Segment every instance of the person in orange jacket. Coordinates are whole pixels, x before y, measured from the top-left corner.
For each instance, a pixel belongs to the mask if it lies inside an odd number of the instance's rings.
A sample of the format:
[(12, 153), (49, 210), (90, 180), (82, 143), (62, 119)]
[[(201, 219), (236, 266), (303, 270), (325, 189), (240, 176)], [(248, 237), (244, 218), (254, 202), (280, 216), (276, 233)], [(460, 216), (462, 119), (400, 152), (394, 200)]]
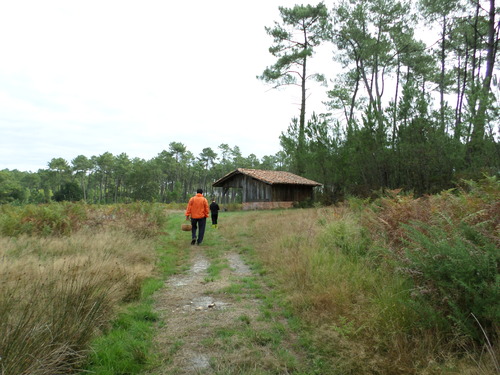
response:
[[(185, 214), (187, 221), (191, 218), (192, 232), (192, 238), (191, 245), (200, 245), (203, 240), (206, 224), (206, 220), (209, 216), (209, 207), (207, 199), (203, 195), (203, 189), (198, 189), (196, 195), (190, 198), (187, 207)], [(198, 231), (198, 237), (197, 234), (197, 229)]]

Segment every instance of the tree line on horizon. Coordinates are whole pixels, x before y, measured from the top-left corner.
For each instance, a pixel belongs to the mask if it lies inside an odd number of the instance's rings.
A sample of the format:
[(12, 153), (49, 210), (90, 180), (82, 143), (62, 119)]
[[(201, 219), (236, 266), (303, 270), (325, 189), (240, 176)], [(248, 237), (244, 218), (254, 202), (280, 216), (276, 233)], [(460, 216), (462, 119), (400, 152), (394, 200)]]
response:
[[(324, 203), (332, 203), (350, 195), (365, 197), (378, 190), (401, 188), (416, 195), (431, 194), (451, 188), (462, 179), (479, 179), (486, 175), (498, 175), (500, 168), (499, 117), (500, 87), (496, 65), (500, 29), (498, 18), (500, 12), (494, 0), (420, 0), (415, 3), (396, 0), (365, 0), (359, 2), (339, 1), (330, 10), (323, 2), (316, 5), (297, 5), (292, 8), (279, 7), (281, 19), (265, 29), (273, 41), (269, 51), (276, 59), (258, 78), (274, 87), (295, 86), (301, 93), (300, 112), (280, 135), (281, 150), (276, 154), (258, 159), (254, 154), (244, 157), (237, 146), (220, 145), (218, 153), (207, 147), (196, 158), (182, 143), (170, 142), (169, 149), (148, 160), (107, 153), (90, 157), (80, 155), (69, 163), (61, 158), (51, 159), (47, 168), (34, 173), (0, 170), (0, 202), (39, 202), (80, 198), (93, 203), (105, 203), (138, 200), (165, 202), (182, 202), (200, 186), (213, 195), (211, 182), (239, 167), (289, 171), (324, 184), (318, 198)], [(327, 84), (325, 76), (332, 72), (310, 72), (312, 57), (319, 46), (330, 46), (333, 50), (331, 69), (335, 74), (331, 81), (324, 113), (313, 113), (307, 118), (306, 105), (312, 79)], [(431, 29), (437, 30), (435, 41), (425, 44), (419, 37), (432, 34)]]
[[(78, 201), (83, 200), (89, 203), (120, 203), (136, 201), (146, 201), (166, 203), (184, 202), (201, 187), (207, 196), (214, 196), (220, 193), (211, 186), (213, 182), (236, 168), (250, 168), (276, 170), (282, 169), (284, 156), (282, 153), (260, 159), (253, 154), (243, 156), (238, 146), (231, 147), (227, 144), (218, 145), (218, 154), (210, 147), (204, 148), (197, 157), (181, 142), (170, 142), (168, 150), (162, 151), (152, 159), (130, 158), (125, 152), (115, 156), (109, 152), (96, 156), (79, 155), (69, 162), (61, 157), (51, 159), (47, 169), (41, 169), (36, 172), (13, 171), (5, 170), (0, 171), (0, 203), (16, 202), (23, 203), (43, 203), (53, 201)], [(232, 191), (231, 198), (234, 202), (239, 196), (238, 191)]]

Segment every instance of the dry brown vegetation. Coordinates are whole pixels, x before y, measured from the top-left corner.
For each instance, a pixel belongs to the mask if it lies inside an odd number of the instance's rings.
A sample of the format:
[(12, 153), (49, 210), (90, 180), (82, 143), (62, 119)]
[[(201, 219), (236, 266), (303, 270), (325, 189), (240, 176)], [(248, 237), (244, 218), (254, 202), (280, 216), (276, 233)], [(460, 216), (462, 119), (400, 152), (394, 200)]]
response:
[[(498, 319), (498, 294), (499, 194), (498, 183), (494, 179), (477, 186), (467, 186), (456, 191), (418, 199), (394, 191), (370, 204), (353, 199), (338, 207), (276, 212), (259, 212), (236, 214), (224, 228), (224, 235), (244, 247), (246, 242), (255, 247), (256, 254), (284, 294), (295, 312), (311, 326), (315, 353), (328, 363), (329, 374), (357, 373), (402, 374), (493, 374), (498, 372)], [(442, 285), (436, 275), (426, 276), (420, 263), (411, 263), (407, 254), (423, 252), (420, 235), (430, 247), (434, 244), (445, 246), (457, 243), (457, 250), (470, 251), (472, 274), (476, 273), (474, 259), (490, 259), (490, 274), (476, 283), (489, 292), (489, 298), (479, 302), (486, 306), (470, 306), (484, 313), (483, 320), (489, 342), (483, 337), (473, 337), (470, 330), (482, 333), (472, 316), (463, 315), (467, 323), (453, 321), (447, 314), (458, 313), (461, 301), (446, 301), (453, 293), (472, 292), (457, 283), (448, 295), (441, 295), (428, 287)], [(441, 266), (449, 255), (442, 255), (441, 259), (431, 260), (430, 267)], [(432, 234), (437, 226), (441, 237), (425, 237), (426, 233)], [(457, 231), (463, 227), (467, 229), (459, 242)], [(413, 235), (404, 224), (414, 228), (418, 233)], [(476, 244), (485, 244), (488, 253)]]
[[(152, 274), (155, 256), (154, 238), (147, 235), (153, 231), (159, 231), (160, 226), (154, 224), (154, 212), (150, 208), (100, 207), (63, 207), (55, 205), (50, 207), (9, 208), (10, 216), (4, 216), (2, 229), (17, 228), (15, 237), (3, 235), (0, 239), (0, 360), (1, 374), (45, 374), (68, 373), (82, 362), (93, 338), (108, 328), (109, 323), (119, 304), (136, 299), (140, 292), (143, 281)], [(77, 209), (81, 215), (64, 215), (62, 211), (71, 212)], [(166, 216), (162, 209), (155, 214)]]
[[(351, 199), (336, 207), (279, 211), (229, 212), (222, 215), (219, 233), (228, 241), (218, 250), (230, 249), (247, 255), (264, 268), (259, 268), (269, 281), (266, 293), (278, 289), (293, 313), (308, 328), (297, 333), (309, 354), (302, 357), (313, 365), (317, 374), (493, 374), (498, 372), (499, 303), (498, 284), (500, 201), (499, 184), (494, 178), (478, 184), (465, 183), (459, 189), (419, 199), (394, 191), (372, 202)], [(164, 229), (165, 211), (161, 205), (91, 206), (64, 204), (51, 206), (1, 207), (0, 226), (0, 374), (45, 374), (68, 373), (82, 362), (94, 336), (106, 331), (120, 303), (137, 299), (143, 280), (154, 272), (154, 237)], [(185, 245), (173, 241), (171, 251), (185, 251)], [(231, 333), (235, 338), (256, 335), (249, 327), (243, 336)], [(268, 342), (275, 334), (262, 331)], [(247, 325), (248, 317), (239, 323)]]

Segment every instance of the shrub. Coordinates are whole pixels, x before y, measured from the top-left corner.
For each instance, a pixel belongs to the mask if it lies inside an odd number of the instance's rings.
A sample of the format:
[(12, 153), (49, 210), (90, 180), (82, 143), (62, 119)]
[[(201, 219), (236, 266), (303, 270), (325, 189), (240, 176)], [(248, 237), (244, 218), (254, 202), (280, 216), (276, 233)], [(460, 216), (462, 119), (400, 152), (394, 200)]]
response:
[(341, 220), (332, 221), (326, 228), (325, 232), (319, 237), (325, 246), (333, 250), (338, 251), (347, 256), (354, 257), (365, 256), (371, 244), (371, 240), (368, 231), (362, 227), (360, 225), (357, 220), (352, 217), (346, 216)]
[(121, 204), (106, 206), (87, 205), (82, 203), (61, 202), (41, 205), (29, 205), (18, 207), (6, 205), (0, 206), (0, 236), (15, 237), (25, 234), (32, 236), (67, 236), (89, 226), (94, 230), (98, 229), (111, 228), (133, 233), (138, 238), (152, 237), (159, 234), (166, 223), (167, 215), (165, 205), (139, 202), (128, 204)]
[(116, 205), (110, 206), (108, 212), (108, 217), (112, 220), (108, 220), (108, 224), (113, 227), (118, 227), (123, 230), (129, 231), (139, 238), (146, 238), (158, 235), (164, 226), (167, 220), (165, 205), (151, 203), (137, 202), (132, 204)]
[(461, 333), (468, 335), (480, 342), (484, 337), (480, 327), (471, 314), (475, 316), (488, 335), (493, 335), (495, 330), (494, 323), (500, 321), (500, 278), (498, 272), (499, 268), (500, 254), (497, 247), (478, 231), (474, 228), (465, 224), (456, 229), (454, 233), (448, 234), (441, 229), (422, 223), (416, 223), (412, 226), (405, 226), (410, 239), (407, 250), (407, 258), (403, 269), (414, 281), (416, 294), (450, 322), (450, 332), (453, 327), (457, 327)]
[(18, 236), (23, 234), (44, 236), (55, 235), (55, 236), (68, 235), (80, 228), (87, 215), (87, 211), (84, 205), (65, 202), (63, 203), (58, 203), (39, 205), (28, 205), (20, 207), (8, 206), (0, 206), (1, 213), (0, 220), (0, 235), (7, 236)]

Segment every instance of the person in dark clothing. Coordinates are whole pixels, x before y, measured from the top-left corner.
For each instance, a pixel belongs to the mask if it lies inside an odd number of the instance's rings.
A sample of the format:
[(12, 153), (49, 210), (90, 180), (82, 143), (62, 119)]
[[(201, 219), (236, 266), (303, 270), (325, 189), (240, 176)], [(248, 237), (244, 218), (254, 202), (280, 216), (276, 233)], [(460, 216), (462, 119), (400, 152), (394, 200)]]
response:
[(219, 206), (214, 199), (210, 205), (211, 218), (212, 222), (212, 226), (213, 228), (217, 228), (218, 224), (217, 225), (218, 215), (218, 211), (220, 210)]

